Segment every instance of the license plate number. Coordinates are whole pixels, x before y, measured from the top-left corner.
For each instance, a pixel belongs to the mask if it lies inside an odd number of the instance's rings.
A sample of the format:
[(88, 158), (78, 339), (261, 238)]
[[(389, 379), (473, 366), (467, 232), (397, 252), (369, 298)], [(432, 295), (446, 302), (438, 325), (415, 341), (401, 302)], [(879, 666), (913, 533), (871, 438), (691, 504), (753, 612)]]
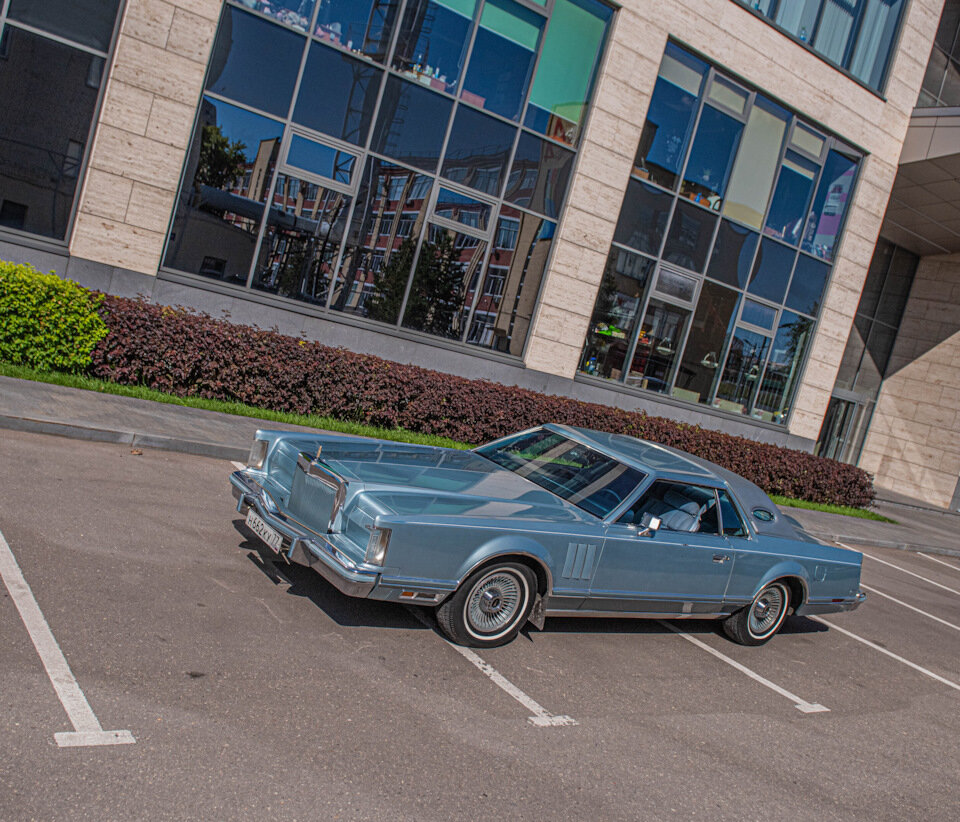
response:
[(282, 549), (282, 544), (283, 540), (282, 535), (272, 528), (265, 522), (251, 509), (247, 514), (246, 521), (246, 525), (270, 547), (274, 552), (279, 553)]

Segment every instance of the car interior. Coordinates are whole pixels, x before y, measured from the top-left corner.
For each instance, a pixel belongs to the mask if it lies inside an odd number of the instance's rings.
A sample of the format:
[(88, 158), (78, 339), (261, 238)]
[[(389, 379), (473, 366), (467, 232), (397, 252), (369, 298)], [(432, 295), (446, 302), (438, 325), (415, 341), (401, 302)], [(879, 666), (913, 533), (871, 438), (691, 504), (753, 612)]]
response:
[(695, 532), (714, 534), (719, 533), (719, 526), (715, 491), (710, 488), (671, 482), (658, 481), (620, 518), (619, 523), (644, 525), (653, 517), (658, 517), (661, 522), (661, 527), (672, 531)]

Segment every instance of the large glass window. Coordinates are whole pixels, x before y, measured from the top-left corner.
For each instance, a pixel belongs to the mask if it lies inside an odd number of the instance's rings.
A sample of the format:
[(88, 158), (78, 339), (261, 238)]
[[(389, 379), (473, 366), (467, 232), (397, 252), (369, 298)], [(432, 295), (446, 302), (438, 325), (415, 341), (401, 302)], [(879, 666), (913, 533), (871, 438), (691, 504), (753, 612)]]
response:
[[(923, 107), (960, 106), (960, 22), (960, 0), (945, 0), (936, 37), (930, 54), (917, 105)], [(882, 0), (871, 0), (871, 8), (879, 15), (884, 13)]]
[(534, 210), (551, 217), (559, 216), (573, 167), (575, 153), (547, 140), (540, 139), (524, 131), (519, 138), (504, 197), (514, 204)]
[(751, 0), (736, 0), (761, 15), (830, 62), (844, 69), (873, 90), (881, 90), (901, 19), (904, 5), (903, 0), (764, 0), (758, 3)]
[(102, 51), (108, 51), (120, 0), (10, 0), (8, 15), (12, 19), (75, 42)]
[(356, 53), (365, 55), (379, 62), (385, 61), (396, 14), (399, 4), (377, 0), (321, 0), (314, 33), (317, 38)]
[(773, 424), (785, 424), (828, 283), (835, 248), (859, 164), (857, 153), (836, 137), (821, 132), (791, 112), (671, 43), (667, 46), (614, 235), (609, 263), (600, 287), (580, 363), (581, 372), (643, 390), (659, 392)]
[(457, 110), (449, 138), (441, 174), (449, 179), (495, 196), (499, 194), (506, 176), (506, 168), (517, 130), (502, 121), (461, 105)]
[(477, 4), (476, 0), (409, 0), (401, 28), (393, 62), (393, 66), (409, 77), (437, 89), (452, 93), (456, 91), (465, 60)]
[(453, 103), (447, 98), (411, 83), (390, 76), (387, 81), (371, 147), (375, 151), (414, 165), (431, 173), (437, 169), (445, 134)]

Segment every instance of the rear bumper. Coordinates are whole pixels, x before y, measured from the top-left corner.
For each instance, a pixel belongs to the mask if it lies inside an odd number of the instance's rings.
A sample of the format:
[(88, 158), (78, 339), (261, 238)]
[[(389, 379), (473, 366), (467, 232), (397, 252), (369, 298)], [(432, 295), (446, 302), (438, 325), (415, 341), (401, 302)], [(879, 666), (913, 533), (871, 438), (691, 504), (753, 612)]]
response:
[(841, 612), (846, 612), (854, 610), (860, 606), (866, 599), (866, 592), (860, 591), (853, 597), (837, 600), (818, 601), (808, 602), (796, 609), (796, 614), (803, 616), (808, 616)]
[(237, 511), (244, 516), (252, 508), (260, 518), (283, 537), (282, 553), (291, 561), (310, 567), (346, 596), (367, 598), (376, 586), (380, 573), (360, 567), (337, 547), (333, 538), (311, 532), (292, 522), (274, 505), (268, 494), (242, 472), (238, 471), (230, 475), (232, 493), (237, 502)]

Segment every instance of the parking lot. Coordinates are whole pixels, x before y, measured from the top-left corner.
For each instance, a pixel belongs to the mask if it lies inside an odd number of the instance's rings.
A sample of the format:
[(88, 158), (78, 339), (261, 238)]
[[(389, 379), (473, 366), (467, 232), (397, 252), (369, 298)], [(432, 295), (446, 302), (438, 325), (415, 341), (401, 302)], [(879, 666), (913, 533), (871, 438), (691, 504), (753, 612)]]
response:
[[(712, 622), (550, 619), (506, 647), (465, 654), (432, 630), (430, 613), (344, 597), (312, 572), (291, 565), (278, 570), (235, 512), (227, 481), (229, 461), (7, 431), (0, 432), (0, 549), (16, 560), (57, 651), (36, 638), (43, 628), (23, 615), (27, 595), (17, 585), (0, 585), (0, 819), (476, 819), (911, 819), (960, 817), (960, 558), (865, 547), (863, 582), (869, 599), (858, 611), (817, 620), (793, 617), (767, 647), (745, 649), (726, 640)], [(74, 735), (77, 716), (110, 732), (128, 731), (133, 743), (88, 745)], [(55, 656), (61, 652), (77, 691), (65, 682)]]

